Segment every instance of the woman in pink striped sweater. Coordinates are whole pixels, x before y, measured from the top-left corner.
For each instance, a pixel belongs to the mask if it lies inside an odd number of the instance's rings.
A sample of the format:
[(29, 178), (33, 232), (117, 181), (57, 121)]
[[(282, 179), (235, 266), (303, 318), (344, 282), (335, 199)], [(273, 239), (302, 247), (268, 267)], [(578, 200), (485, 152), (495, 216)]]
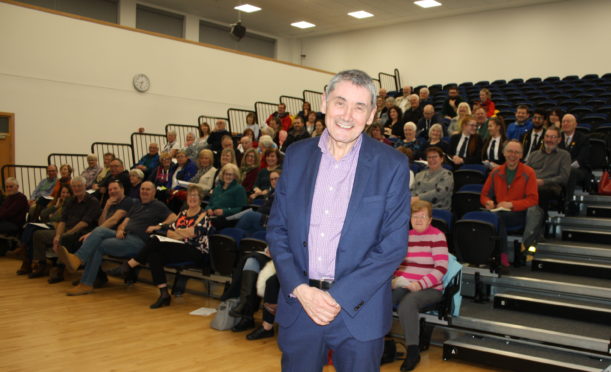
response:
[(393, 302), (397, 307), (398, 314), (405, 337), (405, 343), (407, 350), (407, 356), (401, 367), (401, 371), (409, 371), (415, 368), (420, 361), (419, 350), (419, 312), (424, 308), (441, 300), (443, 288), (442, 280), (447, 270), (448, 262), (448, 250), (445, 235), (439, 230), (431, 225), (432, 219), (432, 206), (430, 202), (419, 200), (411, 203), (411, 224), (413, 229), (409, 231), (409, 239), (407, 256), (396, 271), (392, 282), (393, 294)]

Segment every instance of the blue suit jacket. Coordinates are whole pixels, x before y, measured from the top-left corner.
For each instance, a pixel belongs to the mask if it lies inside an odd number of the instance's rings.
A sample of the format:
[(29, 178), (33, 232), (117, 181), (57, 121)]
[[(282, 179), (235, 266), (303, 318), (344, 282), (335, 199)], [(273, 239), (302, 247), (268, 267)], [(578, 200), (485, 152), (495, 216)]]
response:
[[(384, 336), (390, 328), (392, 312), (390, 278), (406, 254), (410, 211), (409, 166), (407, 157), (388, 146), (363, 135), (352, 192), (336, 255), (335, 282), (329, 293), (343, 307), (339, 315), (354, 338), (363, 341), (373, 340)], [(313, 138), (296, 142), (288, 149), (284, 162), (282, 175), (277, 186), (275, 199), (268, 223), (267, 238), (281, 286), (276, 319), (282, 327), (289, 327), (303, 310), (298, 300), (290, 295), (295, 287), (308, 281), (308, 233), (314, 188), (322, 153), (318, 146), (319, 138)]]

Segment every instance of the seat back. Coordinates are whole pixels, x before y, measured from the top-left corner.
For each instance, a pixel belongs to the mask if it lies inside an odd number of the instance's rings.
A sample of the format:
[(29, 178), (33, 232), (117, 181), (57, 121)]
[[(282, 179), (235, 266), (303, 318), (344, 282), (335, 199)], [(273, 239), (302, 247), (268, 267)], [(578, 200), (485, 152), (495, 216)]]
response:
[(217, 274), (224, 276), (231, 276), (239, 256), (238, 246), (234, 238), (227, 235), (221, 234), (216, 234), (209, 237), (209, 249), (211, 268)]
[(452, 212), (455, 218), (458, 219), (462, 217), (466, 213), (472, 211), (476, 211), (481, 208), (480, 197), (481, 192), (483, 185), (479, 184), (469, 184), (462, 187), (453, 195), (452, 206)]
[(455, 171), (453, 175), (454, 179), (454, 191), (460, 190), (462, 186), (470, 184), (483, 184), (485, 181), (485, 172), (477, 169), (469, 169), (464, 166), (459, 169)]
[(470, 212), (456, 222), (454, 230), (454, 243), (456, 255), (460, 261), (475, 265), (490, 265), (493, 269), (498, 265), (499, 257), (498, 217), (494, 213), (488, 212)]
[(240, 252), (243, 254), (249, 252), (263, 252), (267, 246), (267, 241), (251, 238), (244, 238), (240, 240), (239, 246)]
[(252, 238), (264, 241), (266, 241), (266, 233), (268, 233), (264, 230), (259, 230), (261, 231), (257, 231), (250, 236)]
[(604, 139), (596, 138), (590, 138), (589, 140), (591, 147), (590, 146), (589, 158), (591, 169), (596, 170), (603, 169), (609, 165), (607, 148), (607, 144)]

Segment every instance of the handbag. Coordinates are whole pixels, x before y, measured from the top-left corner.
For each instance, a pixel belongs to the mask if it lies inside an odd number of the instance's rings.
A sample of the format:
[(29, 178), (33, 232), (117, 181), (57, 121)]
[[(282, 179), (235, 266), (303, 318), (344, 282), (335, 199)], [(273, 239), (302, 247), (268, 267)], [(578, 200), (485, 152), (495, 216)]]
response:
[(239, 302), (239, 298), (231, 298), (222, 302), (218, 305), (216, 314), (210, 325), (211, 328), (222, 331), (231, 329), (238, 323), (239, 319), (234, 317), (230, 315), (230, 311), (236, 307)]
[(598, 185), (598, 194), (601, 195), (611, 195), (611, 178), (609, 174), (610, 172), (609, 170), (605, 170), (602, 175)]

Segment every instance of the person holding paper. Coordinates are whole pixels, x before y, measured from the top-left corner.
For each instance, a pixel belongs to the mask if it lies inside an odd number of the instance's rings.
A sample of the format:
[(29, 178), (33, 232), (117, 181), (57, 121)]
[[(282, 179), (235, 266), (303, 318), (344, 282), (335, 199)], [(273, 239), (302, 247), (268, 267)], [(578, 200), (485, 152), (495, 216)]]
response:
[(535, 172), (531, 167), (520, 162), (523, 152), (522, 144), (517, 140), (510, 140), (504, 146), (503, 153), (506, 160), (505, 164), (492, 169), (485, 183), (480, 196), (480, 203), (488, 210), (495, 211), (500, 219), (499, 230), (501, 249), (501, 258), (502, 270), (506, 271), (509, 264), (507, 253), (508, 251), (506, 226), (512, 226), (525, 224), (523, 239), (524, 246), (528, 247), (535, 242), (539, 234), (537, 226), (542, 213), (538, 205), (538, 199), (537, 180)]
[(202, 188), (197, 185), (190, 185), (187, 189), (187, 209), (182, 210), (173, 222), (166, 224), (161, 224), (153, 228), (153, 234), (139, 254), (122, 265), (108, 272), (109, 273), (127, 277), (135, 267), (148, 262), (152, 275), (154, 284), (159, 288), (160, 294), (156, 302), (149, 307), (154, 309), (170, 305), (171, 297), (167, 288), (167, 282), (163, 265), (170, 263), (190, 261), (200, 264), (203, 270), (209, 266), (208, 239), (211, 229), (210, 221), (201, 207), (202, 202), (205, 194)]

